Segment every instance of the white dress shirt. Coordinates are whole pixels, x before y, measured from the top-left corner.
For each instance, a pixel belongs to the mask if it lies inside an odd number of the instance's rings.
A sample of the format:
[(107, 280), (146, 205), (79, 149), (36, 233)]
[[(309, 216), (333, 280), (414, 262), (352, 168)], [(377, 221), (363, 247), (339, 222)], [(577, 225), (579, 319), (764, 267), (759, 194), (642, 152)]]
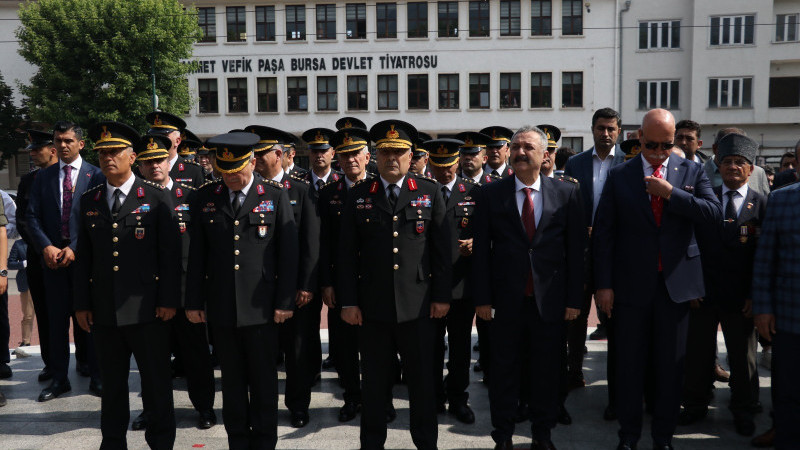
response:
[[(348, 190), (354, 185), (356, 181), (351, 181), (346, 175), (344, 178), (346, 187)], [(366, 178), (366, 172), (363, 172), (360, 177), (357, 181), (359, 181), (365, 178)]]
[(594, 217), (600, 200), (601, 194), (614, 158), (616, 146), (614, 146), (609, 152), (605, 159), (601, 159), (595, 149), (592, 150), (593, 182), (593, 206), (592, 217)]
[[(247, 185), (244, 186), (240, 192), (239, 197), (239, 201), (240, 205), (243, 205), (246, 197), (252, 185), (255, 177), (251, 175), (250, 179)], [(229, 189), (229, 200), (232, 206), (235, 194), (235, 193)]]
[(173, 180), (169, 176), (167, 184), (165, 186), (166, 190), (171, 191), (174, 184)]
[[(645, 176), (654, 176), (654, 167), (642, 156), (643, 169)], [(662, 178), (666, 180), (667, 176), (668, 164), (670, 159), (669, 157), (663, 161), (661, 165), (660, 173)]]
[[(65, 163), (61, 160), (59, 160), (59, 195), (58, 200), (60, 209), (62, 205), (64, 177), (65, 177), (64, 166), (68, 165), (72, 166), (71, 177), (72, 185), (74, 194), (75, 187), (78, 179), (78, 175), (82, 164), (82, 159), (79, 154), (75, 160), (68, 164)], [(74, 202), (79, 199), (73, 199), (73, 203)]]
[(536, 181), (530, 186), (525, 185), (520, 179), (515, 176), (515, 180), (516, 202), (519, 214), (520, 214), (520, 220), (522, 220), (521, 216), (525, 199), (525, 195), (524, 188), (531, 188), (534, 208), (535, 225), (538, 227), (542, 214), (541, 178), (537, 177)]
[(117, 187), (110, 185), (108, 181), (106, 181), (106, 197), (110, 211), (113, 207), (114, 201), (114, 193), (117, 188), (121, 191), (120, 196), (120, 204), (123, 204), (128, 196), (133, 185), (135, 180), (135, 176), (131, 173), (129, 177), (121, 186)]
[(173, 158), (169, 160), (169, 168), (170, 172), (172, 170), (174, 165), (177, 161), (179, 155), (177, 153), (176, 156)]
[(295, 165), (294, 163), (286, 168), (284, 172), (287, 174), (290, 174), (293, 169), (294, 169)]
[(494, 169), (490, 166), (487, 163), (484, 168), (490, 174), (496, 171), (498, 175), (502, 177), (507, 167), (507, 163), (505, 161), (501, 166), (496, 169)]
[(283, 175), (284, 177), (284, 172), (279, 172), (277, 175), (270, 180), (280, 183), (282, 183)]
[(726, 210), (729, 199), (727, 192), (732, 191), (736, 192), (736, 194), (733, 194), (733, 202), (737, 217), (740, 215), (749, 187), (746, 182), (743, 186), (735, 190), (730, 190), (724, 183), (722, 186), (722, 205), (723, 217), (725, 214), (725, 210)]
[(405, 176), (396, 182), (397, 183), (390, 183), (387, 181), (381, 176), (380, 178), (381, 180), (382, 186), (383, 184), (384, 193), (388, 200), (389, 193), (388, 186), (391, 184), (395, 185), (399, 188), (395, 191), (399, 198), (399, 196), (400, 192), (402, 188), (403, 183), (405, 179)]
[(322, 177), (318, 177), (315, 172), (311, 171), (312, 177), (312, 184), (315, 190), (319, 190), (317, 188), (317, 180), (322, 180), (324, 185), (328, 180), (332, 172), (329, 168), (327, 173)]

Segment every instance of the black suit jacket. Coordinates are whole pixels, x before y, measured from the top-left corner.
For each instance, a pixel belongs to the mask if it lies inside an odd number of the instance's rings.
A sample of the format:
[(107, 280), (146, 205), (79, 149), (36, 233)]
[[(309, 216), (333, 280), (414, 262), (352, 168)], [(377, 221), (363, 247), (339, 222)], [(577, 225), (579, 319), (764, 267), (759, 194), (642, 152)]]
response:
[(26, 214), (31, 192), (31, 189), (36, 176), (41, 170), (37, 168), (21, 177), (17, 190), (17, 196), (15, 202), (17, 206), (16, 213), (16, 218), (17, 228), (21, 237), (32, 251), (34, 247), (33, 242), (33, 235), (28, 222)]
[(297, 289), (305, 291), (314, 292), (318, 290), (319, 255), (320, 249), (320, 221), (311, 192), (313, 190), (307, 181), (284, 173), (281, 183), (288, 196), (292, 209), (294, 219), (298, 229), (299, 241), (299, 262), (297, 278)]
[(176, 182), (192, 186), (193, 187), (198, 188), (204, 184), (207, 180), (206, 179), (205, 173), (201, 166), (195, 161), (179, 155), (178, 158), (169, 173), (170, 177)]
[(155, 318), (155, 307), (178, 307), (180, 302), (180, 241), (173, 215), (172, 203), (163, 188), (135, 177), (134, 184), (126, 197), (116, 218), (112, 218), (106, 195), (106, 182), (88, 191), (80, 199), (80, 221), (78, 245), (74, 267), (74, 309), (92, 311), (94, 323), (109, 326), (122, 326), (152, 322)]
[(288, 195), (277, 182), (265, 180), (254, 172), (254, 180), (238, 214), (234, 215), (227, 187), (221, 179), (200, 187), (190, 205), (192, 221), (185, 308), (189, 310), (207, 310), (207, 322), (218, 326), (239, 327), (272, 323), (275, 309), (294, 310), (297, 281), (298, 253), (298, 236)]
[(473, 223), (477, 192), (480, 186), (476, 184), (471, 180), (457, 177), (449, 198), (446, 202), (446, 214), (449, 220), (451, 239), (451, 252), (453, 269), (452, 284), (452, 300), (471, 298), (472, 294), (471, 269), (471, 256), (462, 256), (459, 250), (459, 240), (473, 239)]
[(528, 238), (517, 207), (515, 177), (509, 177), (481, 187), (478, 192), (474, 226), (473, 263), (474, 302), (476, 306), (491, 305), (496, 309), (506, 309), (512, 312), (521, 311), (528, 272), (532, 266), (534, 295), (541, 317), (546, 321), (563, 320), (565, 308), (581, 308), (583, 288), (583, 264), (586, 229), (580, 190), (576, 183), (541, 176), (542, 214), (532, 241)]
[(429, 316), (429, 302), (449, 303), (451, 299), (451, 287), (452, 267), (450, 249), (451, 242), (450, 229), (439, 184), (434, 180), (409, 172), (404, 179), (395, 208), (391, 209), (380, 177), (369, 177), (353, 186), (348, 194), (342, 217), (338, 263), (339, 290), (336, 297), (343, 307), (360, 306), (364, 320), (401, 323)]
[(172, 189), (165, 189), (174, 211), (174, 218), (176, 222), (176, 226), (180, 235), (181, 274), (181, 308), (185, 303), (184, 299), (190, 242), (190, 235), (191, 221), (190, 206), (191, 200), (196, 191), (196, 189), (189, 185), (178, 183), (173, 180)]
[(341, 229), (342, 216), (348, 196), (348, 190), (345, 180), (342, 176), (339, 180), (330, 182), (323, 186), (319, 193), (319, 198), (317, 202), (317, 208), (321, 223), (320, 236), (319, 283), (322, 287), (337, 286), (337, 256), (339, 252), (339, 240)]

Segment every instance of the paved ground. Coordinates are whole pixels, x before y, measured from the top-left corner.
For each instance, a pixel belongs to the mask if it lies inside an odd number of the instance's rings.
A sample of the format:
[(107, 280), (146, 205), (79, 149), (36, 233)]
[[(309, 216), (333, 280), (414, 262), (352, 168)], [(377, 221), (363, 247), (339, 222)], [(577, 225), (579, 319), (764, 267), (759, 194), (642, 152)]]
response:
[[(30, 347), (31, 357), (13, 359), (11, 363), (14, 373), (12, 379), (0, 381), (0, 387), (9, 400), (8, 405), (0, 409), (0, 449), (34, 448), (98, 448), (100, 443), (99, 420), (100, 400), (87, 393), (89, 381), (71, 370), (72, 392), (51, 402), (37, 403), (35, 399), (45, 384), (36, 382), (36, 377), (42, 366), (37, 347)], [(560, 426), (554, 431), (553, 440), (559, 449), (613, 449), (616, 445), (616, 423), (603, 421), (601, 416), (606, 403), (605, 368), (606, 342), (588, 342), (589, 351), (585, 366), (585, 373), (589, 386), (571, 393), (567, 406), (574, 420), (572, 426)], [(290, 428), (288, 414), (280, 398), (279, 448), (322, 448), (333, 449), (354, 448), (358, 446), (358, 420), (342, 426), (337, 420), (338, 409), (341, 405), (341, 396), (334, 372), (323, 372), (323, 379), (312, 395), (311, 423), (303, 429)], [(679, 428), (674, 444), (677, 449), (701, 449), (705, 450), (749, 448), (749, 439), (735, 435), (731, 417), (726, 407), (729, 397), (728, 386), (717, 383), (713, 408), (705, 422), (695, 426)], [(464, 426), (448, 415), (439, 415), (439, 447), (444, 448), (490, 448), (494, 445), (489, 435), (491, 428), (488, 410), (487, 390), (481, 382), (479, 374), (473, 374), (470, 390), (470, 402), (476, 414), (476, 424)], [(196, 418), (188, 399), (185, 380), (175, 380), (175, 400), (178, 422), (176, 448), (205, 448), (214, 449), (227, 447), (226, 434), (222, 424), (201, 432), (194, 427)], [(396, 386), (394, 392), (398, 418), (390, 426), (386, 448), (414, 448), (409, 433), (407, 392), (405, 386)], [(132, 362), (130, 405), (133, 419), (141, 410), (140, 385), (135, 366)], [(769, 373), (761, 368), (761, 400), (766, 411), (770, 410)], [(530, 445), (530, 429), (526, 426), (518, 426), (514, 441), (520, 449)], [(128, 439), (130, 448), (145, 448), (144, 433), (129, 431)], [(757, 431), (761, 432), (770, 426), (767, 412), (757, 416)], [(221, 419), (220, 371), (216, 370), (217, 392), (215, 408)], [(725, 362), (724, 346), (720, 343), (720, 361)], [(642, 448), (650, 448), (647, 438), (642, 440)], [(644, 436), (650, 436), (646, 425)], [(325, 342), (327, 334), (323, 329), (322, 334)]]

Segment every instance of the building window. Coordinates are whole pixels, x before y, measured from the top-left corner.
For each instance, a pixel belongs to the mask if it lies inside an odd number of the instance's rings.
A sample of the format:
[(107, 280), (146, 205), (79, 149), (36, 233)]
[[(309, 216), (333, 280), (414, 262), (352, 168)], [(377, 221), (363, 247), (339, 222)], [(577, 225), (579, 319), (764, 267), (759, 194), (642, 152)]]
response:
[(278, 112), (277, 101), (277, 77), (264, 77), (262, 78), (257, 78), (257, 94), (258, 112)]
[(562, 108), (571, 107), (582, 107), (583, 89), (583, 85), (582, 72), (562, 72)]
[(407, 77), (408, 84), (407, 88), (408, 94), (408, 109), (429, 109), (428, 92), (428, 74), (412, 74)]
[(197, 8), (198, 14), (198, 24), (202, 31), (202, 37), (199, 42), (216, 42), (216, 22), (215, 7), (206, 7), (202, 8)]
[(368, 110), (368, 77), (365, 75), (360, 75), (356, 76), (347, 76), (347, 109), (351, 111), (364, 111)]
[(346, 4), (346, 35), (347, 39), (366, 39), (366, 4)]
[(754, 39), (755, 15), (742, 15), (740, 16), (733, 16), (711, 17), (710, 36), (710, 46), (716, 46), (754, 44)]
[(655, 80), (653, 81), (639, 81), (638, 93), (639, 91), (638, 106), (638, 110), (647, 110), (656, 108), (675, 109), (679, 108), (679, 80)]
[(800, 107), (800, 77), (795, 76), (793, 77), (774, 77), (770, 78), (769, 91), (769, 107)]
[(428, 2), (409, 2), (407, 5), (408, 33), (408, 38), (427, 38), (428, 32)]
[(500, 108), (520, 108), (520, 90), (521, 78), (519, 73), (500, 73), (500, 87), (499, 91), (500, 97)]
[(752, 106), (752, 78), (713, 78), (709, 80), (709, 108), (748, 108)]
[(308, 111), (307, 81), (306, 77), (287, 77), (287, 111)]
[(583, 137), (562, 137), (561, 141), (561, 145), (568, 147), (575, 151), (576, 153), (580, 153), (583, 149)]
[(376, 3), (377, 33), (377, 38), (396, 38), (397, 34), (397, 20), (396, 3)]
[(439, 95), (439, 100), (438, 105), (439, 109), (459, 109), (459, 74), (439, 74), (439, 85), (438, 89)]
[(550, 36), (552, 33), (552, 4), (551, 0), (532, 0), (531, 5), (531, 17), (532, 21), (531, 26), (531, 36)]
[(797, 14), (785, 14), (781, 15), (777, 15), (776, 22), (776, 36), (775, 38), (776, 42), (786, 42), (797, 41), (800, 34), (798, 29), (799, 15)]
[(531, 108), (552, 108), (552, 74), (548, 72), (542, 72), (540, 73), (531, 73)]
[(579, 0), (562, 0), (562, 35), (583, 35), (582, 18), (582, 12), (583, 2)]
[(501, 0), (500, 5), (500, 36), (520, 36), (520, 0)]
[(323, 77), (317, 77), (317, 111), (338, 111), (337, 92), (337, 76), (325, 76)]
[(324, 4), (322, 5), (316, 5), (316, 40), (336, 40), (336, 5), (332, 4)]
[(458, 37), (458, 2), (452, 1), (438, 1), (438, 37)]
[(228, 112), (231, 113), (248, 112), (247, 78), (232, 78), (228, 80)]
[(226, 7), (227, 27), (227, 42), (242, 42), (246, 41), (246, 27), (245, 6)]
[(378, 110), (398, 110), (398, 82), (397, 75), (378, 75)]
[(489, 37), (489, 2), (482, 0), (474, 0), (469, 2), (469, 36), (474, 37)]
[(286, 34), (287, 40), (306, 40), (305, 5), (288, 5), (285, 7), (286, 23)]
[(639, 49), (657, 49), (680, 48), (680, 21), (654, 21), (652, 22), (640, 22), (639, 27)]
[(469, 108), (474, 109), (488, 109), (490, 106), (490, 74), (486, 73), (481, 73), (477, 74), (469, 74)]
[(255, 8), (256, 30), (256, 41), (275, 41), (276, 34), (275, 17), (275, 11), (274, 6), (258, 6)]
[(211, 113), (219, 113), (218, 98), (218, 85), (216, 79), (198, 79), (199, 112), (200, 114)]

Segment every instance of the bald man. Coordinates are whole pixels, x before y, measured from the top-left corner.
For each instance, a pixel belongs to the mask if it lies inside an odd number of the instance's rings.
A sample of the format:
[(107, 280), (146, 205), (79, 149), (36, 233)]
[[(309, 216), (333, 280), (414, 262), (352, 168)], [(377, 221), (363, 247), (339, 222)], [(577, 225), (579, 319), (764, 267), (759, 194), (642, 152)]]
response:
[(627, 387), (616, 391), (616, 405), (620, 428), (618, 449), (635, 449), (641, 434), (645, 366), (653, 360), (656, 384), (651, 432), (655, 449), (672, 449), (671, 442), (678, 418), (684, 370), (683, 364), (688, 326), (689, 301), (705, 296), (700, 256), (694, 232), (696, 224), (712, 224), (721, 219), (721, 208), (702, 166), (673, 154), (675, 122), (671, 112), (656, 108), (645, 115), (639, 134), (641, 154), (610, 170), (599, 203), (593, 229), (593, 251), (596, 289), (595, 300), (598, 308), (615, 319), (617, 362), (617, 384)]

